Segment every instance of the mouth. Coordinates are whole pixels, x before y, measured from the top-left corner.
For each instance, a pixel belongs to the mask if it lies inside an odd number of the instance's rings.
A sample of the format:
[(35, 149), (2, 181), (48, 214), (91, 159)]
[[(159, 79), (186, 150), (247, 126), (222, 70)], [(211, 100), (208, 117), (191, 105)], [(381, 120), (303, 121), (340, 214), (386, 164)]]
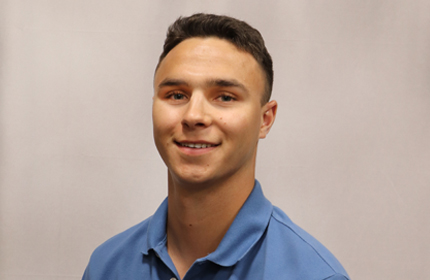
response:
[(199, 142), (176, 142), (175, 140), (175, 142), (178, 146), (190, 148), (197, 149), (211, 148), (214, 147), (219, 146), (219, 144), (215, 144)]

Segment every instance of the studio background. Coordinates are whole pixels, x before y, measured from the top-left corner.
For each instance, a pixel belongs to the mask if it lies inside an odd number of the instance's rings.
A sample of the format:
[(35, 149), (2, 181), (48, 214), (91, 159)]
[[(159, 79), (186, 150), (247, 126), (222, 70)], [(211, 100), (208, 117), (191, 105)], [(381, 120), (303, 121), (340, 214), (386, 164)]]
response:
[(179, 16), (200, 12), (227, 14), (246, 21), (261, 31), (274, 60), (275, 78), (273, 97), (279, 104), (277, 120), (268, 138), (260, 141), (257, 163), (257, 175), (268, 198), (334, 253), (354, 280), (391, 279), (430, 279), (430, 5), (430, 1), (386, 0), (358, 1), (333, 0), (279, 1), (229, 1), (45, 0), (0, 0), (0, 278), (4, 280), (80, 280), (92, 251), (103, 241), (152, 215), (166, 195), (167, 171), (153, 144), (151, 115), (153, 74), (168, 26)]

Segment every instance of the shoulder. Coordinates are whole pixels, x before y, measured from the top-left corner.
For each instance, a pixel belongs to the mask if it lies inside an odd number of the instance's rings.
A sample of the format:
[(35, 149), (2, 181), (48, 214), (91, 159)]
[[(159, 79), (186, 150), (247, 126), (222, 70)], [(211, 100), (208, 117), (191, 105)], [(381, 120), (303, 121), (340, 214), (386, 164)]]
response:
[(92, 256), (100, 254), (106, 256), (106, 253), (120, 251), (124, 250), (128, 250), (130, 246), (142, 249), (142, 247), (143, 243), (146, 239), (148, 226), (150, 221), (152, 217), (149, 218), (114, 236), (109, 239), (96, 248)]
[(337, 273), (327, 278), (326, 278), (322, 280), (347, 280), (351, 279), (346, 276), (342, 274)]
[(114, 236), (106, 241), (96, 248), (92, 254), (84, 275), (83, 279), (111, 279), (106, 275), (112, 267), (127, 267), (129, 263), (141, 258), (143, 249), (146, 246), (148, 226), (152, 218), (152, 216), (142, 222)]
[(272, 246), (281, 259), (292, 260), (297, 264), (299, 268), (301, 267), (305, 270), (318, 272), (322, 275), (327, 275), (327, 279), (336, 280), (345, 279), (349, 279), (346, 272), (340, 263), (332, 253), (323, 245), (308, 233), (291, 221), (291, 220), (282, 210), (275, 206), (274, 206), (271, 219), (268, 227), (267, 238), (276, 246)]

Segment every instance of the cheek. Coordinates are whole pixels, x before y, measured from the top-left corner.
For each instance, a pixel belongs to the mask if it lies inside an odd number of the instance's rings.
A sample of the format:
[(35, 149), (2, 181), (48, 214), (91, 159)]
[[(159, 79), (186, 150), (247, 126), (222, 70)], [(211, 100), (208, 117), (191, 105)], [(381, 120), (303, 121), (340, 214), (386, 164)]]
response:
[(225, 133), (230, 138), (241, 138), (243, 142), (253, 141), (254, 138), (257, 139), (259, 134), (259, 118), (254, 115), (256, 114), (233, 114), (230, 116), (220, 117), (219, 121), (222, 126)]
[(170, 108), (163, 108), (163, 106), (159, 106), (155, 104), (153, 107), (153, 111), (152, 118), (153, 122), (154, 136), (158, 137), (161, 136), (166, 136), (165, 134), (175, 128), (175, 127), (178, 123), (178, 116), (175, 111)]

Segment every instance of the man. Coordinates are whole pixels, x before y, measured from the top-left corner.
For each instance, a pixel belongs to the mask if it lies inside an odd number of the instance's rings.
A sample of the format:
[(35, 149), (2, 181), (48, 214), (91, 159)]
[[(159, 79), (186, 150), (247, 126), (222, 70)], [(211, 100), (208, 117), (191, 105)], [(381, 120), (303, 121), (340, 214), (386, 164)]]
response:
[(258, 140), (266, 137), (275, 120), (277, 105), (276, 101), (270, 101), (273, 79), (272, 61), (260, 33), (246, 23), (229, 17), (204, 14), (197, 14), (190, 17), (180, 18), (169, 28), (164, 47), (154, 77), (153, 118), (154, 139), (158, 150), (168, 169), (168, 197), (152, 217), (112, 238), (96, 249), (92, 256), (83, 278), (93, 280), (126, 279), (221, 279), (283, 279), (298, 280), (349, 279), (347, 274), (333, 255), (319, 243), (296, 225), (279, 209), (273, 206), (263, 195), (260, 184), (255, 179), (255, 166)]

